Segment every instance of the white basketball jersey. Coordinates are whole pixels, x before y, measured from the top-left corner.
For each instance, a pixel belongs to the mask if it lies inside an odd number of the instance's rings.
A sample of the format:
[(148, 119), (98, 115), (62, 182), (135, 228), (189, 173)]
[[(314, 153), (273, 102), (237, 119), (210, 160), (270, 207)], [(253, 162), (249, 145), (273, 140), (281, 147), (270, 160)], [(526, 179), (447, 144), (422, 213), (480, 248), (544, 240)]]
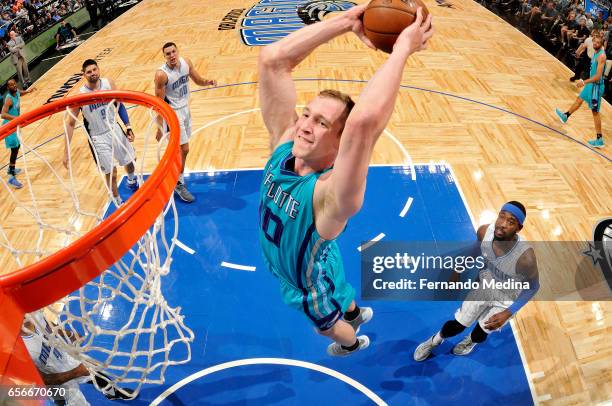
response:
[[(517, 240), (512, 248), (504, 255), (497, 257), (493, 249), (493, 245), (495, 225), (493, 222), (487, 229), (481, 245), (481, 251), (486, 263), (486, 267), (480, 272), (481, 279), (493, 279), (499, 282), (503, 282), (509, 279), (517, 281), (525, 281), (524, 277), (516, 272), (516, 265), (519, 259), (527, 249), (531, 248), (529, 244), (517, 233)], [(506, 293), (515, 293), (511, 296), (517, 296), (521, 290), (514, 291), (506, 290)]]
[[(36, 331), (29, 335), (22, 336), (25, 345), (36, 366), (42, 373), (51, 374), (66, 372), (78, 367), (81, 363), (65, 352), (59, 349), (53, 348), (45, 343), (45, 334), (51, 334), (51, 330), (44, 317), (42, 311), (36, 311), (29, 314), (30, 318), (34, 320)], [(80, 390), (79, 384), (87, 377), (79, 377), (58, 385), (66, 390), (59, 394), (56, 399), (64, 401), (66, 406), (88, 406), (90, 405)]]
[[(110, 105), (106, 101), (83, 106), (82, 109), (83, 115), (86, 121), (86, 127), (90, 134), (91, 135), (100, 135), (111, 131), (111, 129), (115, 127), (116, 121), (115, 107), (114, 104)], [(93, 90), (84, 85), (80, 89), (80, 93), (90, 93), (99, 90), (111, 90), (110, 82), (105, 78), (100, 78), (100, 89)]]
[(189, 102), (189, 66), (183, 58), (179, 58), (179, 65), (172, 70), (166, 63), (159, 68), (167, 75), (167, 81), (165, 89), (166, 101), (173, 109), (180, 109), (188, 106)]
[(35, 321), (35, 326), (37, 331), (32, 334), (22, 337), (27, 349), (38, 369), (47, 374), (65, 372), (74, 369), (81, 363), (65, 352), (57, 348), (52, 347), (45, 342), (44, 335), (51, 334), (51, 330), (41, 312), (37, 311), (29, 314)]

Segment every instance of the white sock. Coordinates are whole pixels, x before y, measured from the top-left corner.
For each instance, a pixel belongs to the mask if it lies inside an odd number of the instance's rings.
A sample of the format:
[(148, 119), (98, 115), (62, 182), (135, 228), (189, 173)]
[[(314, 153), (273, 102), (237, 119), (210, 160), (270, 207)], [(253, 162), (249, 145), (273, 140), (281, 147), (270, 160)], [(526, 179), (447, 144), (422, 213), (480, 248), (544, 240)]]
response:
[(130, 172), (132, 173), (127, 173), (127, 176), (129, 181), (133, 181), (135, 179), (135, 175), (134, 172)]
[(184, 184), (184, 175), (182, 174), (180, 174), (179, 179), (179, 183)]
[(438, 332), (433, 336), (432, 340), (432, 344), (436, 346), (442, 343), (444, 340), (441, 335), (440, 332)]

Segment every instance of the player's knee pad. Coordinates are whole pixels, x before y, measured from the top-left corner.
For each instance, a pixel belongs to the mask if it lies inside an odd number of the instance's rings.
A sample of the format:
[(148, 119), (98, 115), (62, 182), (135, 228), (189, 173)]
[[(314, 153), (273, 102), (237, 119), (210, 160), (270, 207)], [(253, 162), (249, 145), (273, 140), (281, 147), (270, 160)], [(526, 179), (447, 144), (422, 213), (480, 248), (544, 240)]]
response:
[(441, 335), (443, 338), (447, 338), (455, 336), (464, 331), (466, 327), (464, 326), (456, 320), (453, 319), (446, 322), (443, 326), (441, 330)]
[(474, 329), (471, 334), (471, 338), (472, 342), (477, 343), (481, 343), (485, 341), (487, 339), (488, 335), (482, 328), (480, 325), (480, 323), (476, 323), (476, 325)]

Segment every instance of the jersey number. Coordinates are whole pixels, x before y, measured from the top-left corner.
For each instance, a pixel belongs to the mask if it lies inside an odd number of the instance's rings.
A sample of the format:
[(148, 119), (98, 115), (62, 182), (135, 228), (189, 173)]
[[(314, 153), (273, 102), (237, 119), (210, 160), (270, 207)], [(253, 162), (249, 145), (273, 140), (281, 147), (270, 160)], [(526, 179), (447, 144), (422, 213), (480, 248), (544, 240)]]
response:
[[(280, 218), (271, 212), (271, 211), (266, 205), (263, 217), (261, 228), (267, 239), (279, 248), (280, 248), (280, 242), (283, 231), (283, 224)], [(274, 228), (272, 236), (269, 232), (271, 226), (270, 223), (274, 223)]]
[(179, 90), (179, 97), (181, 97), (181, 98), (186, 96), (188, 92), (188, 88), (187, 85), (183, 85), (185, 86), (181, 86), (181, 88)]

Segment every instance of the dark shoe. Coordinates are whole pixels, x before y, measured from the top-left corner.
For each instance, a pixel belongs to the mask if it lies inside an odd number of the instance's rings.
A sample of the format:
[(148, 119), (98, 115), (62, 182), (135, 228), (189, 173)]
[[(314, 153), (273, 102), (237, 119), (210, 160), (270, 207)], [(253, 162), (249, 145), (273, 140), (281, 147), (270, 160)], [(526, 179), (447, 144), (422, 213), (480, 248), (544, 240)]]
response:
[(184, 184), (180, 183), (177, 183), (176, 187), (175, 185), (175, 192), (183, 202), (191, 203), (195, 201), (195, 197), (188, 191)]
[(110, 390), (102, 392), (105, 397), (110, 400), (131, 400), (137, 398), (134, 394), (134, 390), (126, 388), (111, 388)]

